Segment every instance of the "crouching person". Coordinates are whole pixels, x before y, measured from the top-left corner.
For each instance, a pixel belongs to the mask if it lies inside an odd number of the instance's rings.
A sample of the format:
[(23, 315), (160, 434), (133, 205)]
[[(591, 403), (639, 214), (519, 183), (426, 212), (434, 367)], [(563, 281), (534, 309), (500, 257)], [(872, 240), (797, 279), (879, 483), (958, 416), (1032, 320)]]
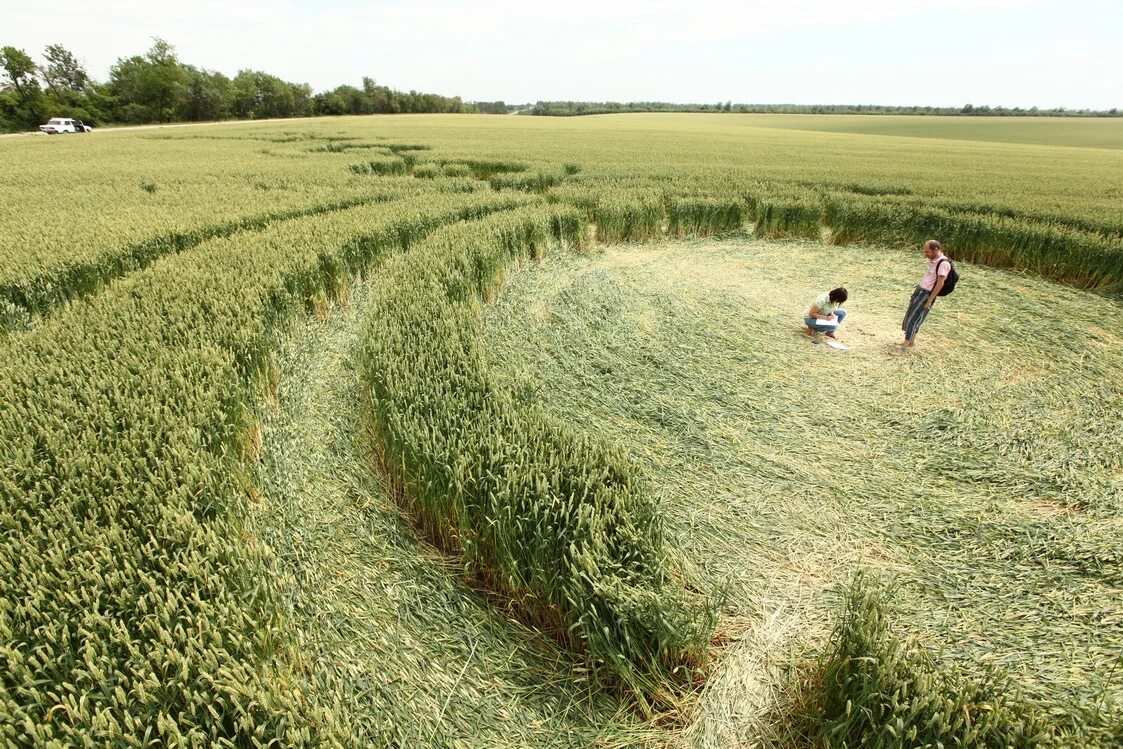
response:
[(837, 339), (837, 330), (847, 315), (846, 310), (840, 306), (848, 300), (848, 294), (845, 288), (840, 287), (820, 294), (811, 304), (805, 320), (808, 335), (814, 338), (817, 334), (821, 333), (832, 339)]

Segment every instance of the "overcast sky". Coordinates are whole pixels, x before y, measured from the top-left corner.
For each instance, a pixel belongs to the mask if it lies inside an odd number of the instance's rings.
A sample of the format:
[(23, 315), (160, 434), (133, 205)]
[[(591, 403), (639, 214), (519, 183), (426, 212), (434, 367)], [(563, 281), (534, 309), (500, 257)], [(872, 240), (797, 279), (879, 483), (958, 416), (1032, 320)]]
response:
[(0, 17), (0, 45), (13, 45), (39, 57), (45, 44), (61, 43), (84, 61), (93, 77), (104, 81), (115, 59), (145, 52), (155, 35), (172, 42), (183, 62), (233, 75), (242, 68), (258, 69), (321, 90), (369, 76), (392, 87), (514, 103), (542, 100), (655, 100), (677, 102), (813, 103), (1028, 106), (1106, 109), (1123, 106), (1123, 0), (812, 0), (717, 2), (710, 0), (554, 0), (391, 0), (379, 3), (350, 0), (201, 0), (167, 3), (149, 0), (61, 3), (3, 1)]

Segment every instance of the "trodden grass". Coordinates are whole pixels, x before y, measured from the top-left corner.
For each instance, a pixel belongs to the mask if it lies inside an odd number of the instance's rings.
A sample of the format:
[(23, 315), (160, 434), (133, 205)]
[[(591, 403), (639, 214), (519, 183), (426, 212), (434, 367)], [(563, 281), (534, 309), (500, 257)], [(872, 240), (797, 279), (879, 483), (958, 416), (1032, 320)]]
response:
[[(892, 586), (886, 614), (896, 635), (915, 642), (954, 678), (982, 679), (993, 667), (1008, 676), (1020, 705), (1044, 716), (1069, 740), (1112, 745), (1123, 705), (1123, 452), (1123, 379), (1123, 308), (1114, 300), (1022, 275), (963, 265), (957, 293), (938, 302), (910, 357), (889, 357), (909, 293), (923, 269), (921, 254), (866, 247), (829, 247), (816, 242), (759, 242), (737, 234), (720, 240), (618, 246), (591, 257), (559, 257), (516, 273), (485, 315), (489, 357), (520, 396), (627, 447), (661, 491), (670, 535), (703, 580), (727, 585), (732, 639), (723, 667), (713, 676), (689, 735), (700, 745), (721, 746), (754, 739), (778, 741), (778, 727), (761, 718), (795, 678), (785, 667), (825, 648), (830, 628), (842, 613), (843, 592), (857, 570)], [(811, 344), (801, 332), (801, 315), (814, 294), (838, 285), (850, 289), (849, 316), (840, 334), (853, 350), (840, 354)]]
[(326, 700), (370, 746), (427, 747), (608, 747), (662, 745), (667, 736), (653, 727), (633, 724), (620, 700), (594, 689), (574, 659), (546, 637), (524, 627), (470, 588), (458, 560), (440, 554), (416, 535), (411, 522), (402, 515), (366, 451), (356, 360), (363, 330), (359, 322), (370, 302), (370, 287), (357, 284), (347, 303), (322, 319), (307, 317), (280, 344), (275, 359), (276, 389), (261, 407), (260, 495), (251, 524), (276, 552), (275, 571), (283, 582), (287, 619), (300, 636), (303, 668), (309, 682), (332, 685)]

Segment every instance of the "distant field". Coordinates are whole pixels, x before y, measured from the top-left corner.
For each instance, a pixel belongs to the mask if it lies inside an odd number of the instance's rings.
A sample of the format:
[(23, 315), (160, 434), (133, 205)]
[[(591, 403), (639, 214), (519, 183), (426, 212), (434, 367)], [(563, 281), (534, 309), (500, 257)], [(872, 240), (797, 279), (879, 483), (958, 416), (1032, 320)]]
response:
[[(562, 202), (605, 212), (615, 200), (637, 201), (659, 213), (670, 187), (683, 198), (761, 212), (774, 233), (817, 235), (825, 223), (841, 237), (910, 243), (936, 232), (961, 256), (1018, 267), (1090, 286), (1123, 289), (1123, 151), (1109, 148), (1061, 150), (1034, 145), (809, 131), (804, 125), (840, 127), (990, 129), (998, 135), (1022, 127), (1038, 129), (1049, 142), (1070, 142), (1067, 132), (1091, 129), (1123, 133), (1121, 121), (1005, 120), (656, 114), (564, 119), (455, 116), (345, 119), (105, 133), (91, 139), (13, 138), (0, 145), (0, 322), (42, 312), (158, 256), (216, 233), (227, 233), (273, 219), (327, 211), (371, 199), (376, 178), (424, 167), (418, 175), (484, 175), (497, 187), (540, 187)], [(682, 211), (710, 209), (680, 202)], [(648, 228), (660, 224), (648, 210)]]
[(826, 132), (909, 137), (1109, 149), (1123, 149), (1123, 117), (1112, 118), (982, 117), (826, 115), (750, 115), (754, 126)]
[[(0, 744), (37, 745), (439, 746), (724, 748), (761, 740), (875, 744), (902, 730), (909, 745), (1121, 744), (1120, 506), (1119, 294), (1123, 292), (1123, 148), (1075, 142), (1092, 121), (957, 120), (946, 127), (988, 130), (995, 139), (945, 138), (944, 119), (807, 118), (839, 132), (808, 131), (802, 118), (672, 114), (561, 119), (446, 115), (340, 118), (0, 140)], [(884, 356), (924, 238), (940, 238), (964, 272), (960, 292), (940, 306), (911, 360)], [(837, 280), (853, 288), (852, 355), (830, 358), (798, 336), (798, 307)], [(857, 569), (869, 571), (864, 596), (843, 594)], [(890, 135), (843, 131), (857, 124), (900, 130)], [(1023, 124), (1050, 144), (1016, 142)], [(858, 707), (841, 715), (808, 695)]]

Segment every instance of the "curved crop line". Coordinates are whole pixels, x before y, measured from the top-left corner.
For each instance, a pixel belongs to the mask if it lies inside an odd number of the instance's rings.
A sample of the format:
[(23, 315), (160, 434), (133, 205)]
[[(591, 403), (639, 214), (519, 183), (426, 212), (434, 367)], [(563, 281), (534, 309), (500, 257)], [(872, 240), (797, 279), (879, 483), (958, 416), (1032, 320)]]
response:
[(846, 592), (842, 612), (818, 665), (820, 682), (816, 685), (804, 715), (811, 733), (818, 733), (826, 745), (865, 747), (898, 746), (961, 746), (1027, 749), (1058, 744), (1058, 730), (1037, 707), (1027, 701), (1009, 675), (994, 666), (972, 678), (937, 663), (927, 651), (895, 634), (889, 620), (887, 602), (893, 591), (881, 589), (859, 574)]
[(1026, 270), (1065, 284), (1110, 294), (1123, 291), (1123, 241), (1075, 229), (1065, 224), (964, 211), (935, 204), (930, 206), (885, 200), (881, 196), (826, 194), (807, 188), (774, 186), (775, 189), (752, 188), (744, 196), (754, 221), (756, 235), (766, 238), (796, 238), (819, 239), (827, 229), (834, 244), (869, 242), (916, 246), (930, 238), (939, 238), (953, 258), (995, 267)]
[[(14, 745), (105, 745), (212, 743), (250, 747), (363, 745), (353, 736), (345, 706), (328, 704), (329, 696), (298, 674), (267, 550), (243, 522), (250, 484), (242, 467), (256, 454), (249, 406), (280, 326), (315, 297), (331, 293), (384, 255), (407, 247), (440, 226), (526, 205), (528, 197), (435, 195), (424, 208), (403, 203), (393, 211), (308, 219), (312, 226), (282, 225), (262, 234), (218, 240), (200, 260), (171, 257), (99, 295), (64, 324), (46, 326), (13, 342), (12, 355), (0, 362), (0, 498), (0, 714), (6, 718), (0, 731)], [(138, 294), (154, 303), (137, 305)]]
[(693, 683), (716, 623), (717, 604), (688, 594), (665, 543), (662, 515), (624, 452), (523, 406), (495, 382), (483, 359), (475, 300), (494, 293), (508, 265), (539, 254), (551, 239), (581, 245), (586, 225), (575, 208), (550, 211), (533, 207), (466, 225), (446, 227), (383, 266), (379, 288), (369, 314), (363, 378), (370, 395), (373, 433), (385, 469), (397, 487), (399, 499), (429, 539), (462, 556), (484, 585), (512, 601), (523, 616), (633, 690), (646, 709)]
[(164, 256), (189, 250), (208, 240), (229, 237), (240, 233), (260, 231), (272, 223), (299, 219), (397, 199), (397, 195), (390, 193), (376, 196), (366, 196), (255, 216), (220, 224), (202, 227), (191, 231), (166, 234), (126, 248), (120, 252), (99, 260), (67, 266), (52, 272), (39, 275), (23, 282), (0, 286), (0, 303), (7, 302), (11, 309), (0, 311), (0, 330), (17, 331), (31, 327), (33, 318), (46, 316), (63, 304), (97, 293), (110, 282), (142, 269)]

